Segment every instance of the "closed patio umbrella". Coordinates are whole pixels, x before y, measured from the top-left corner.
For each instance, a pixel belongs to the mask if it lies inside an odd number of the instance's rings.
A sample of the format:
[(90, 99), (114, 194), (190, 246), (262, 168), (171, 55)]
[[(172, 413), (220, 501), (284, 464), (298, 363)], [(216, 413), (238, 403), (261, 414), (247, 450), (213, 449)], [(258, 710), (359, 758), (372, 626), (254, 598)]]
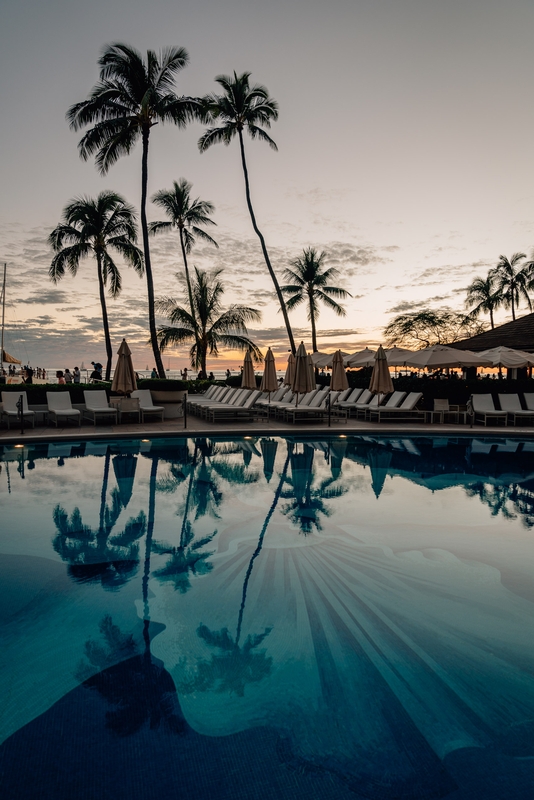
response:
[(308, 366), (310, 374), (313, 387), (315, 387), (315, 367), (312, 358), (310, 354), (309, 353), (307, 357), (308, 361)]
[(136, 379), (131, 356), (131, 351), (124, 338), (118, 351), (119, 356), (115, 370), (111, 390), (119, 394), (129, 395), (137, 389)]
[(276, 440), (262, 438), (260, 442), (260, 446), (263, 458), (263, 472), (268, 484), (273, 476), (274, 470), (275, 458), (277, 453), (278, 443)]
[(338, 350), (334, 353), (332, 367), (332, 375), (330, 385), (330, 391), (343, 391), (349, 388), (348, 380), (345, 371), (343, 363), (343, 356), (341, 350)]
[(112, 461), (122, 507), (126, 508), (132, 495), (136, 469), (137, 457), (131, 454), (122, 454), (114, 456)]
[(245, 355), (242, 375), (241, 388), (248, 389), (256, 389), (256, 380), (251, 356), (250, 351), (247, 351)]
[(375, 362), (370, 382), (369, 389), (373, 394), (386, 394), (393, 392), (394, 388), (389, 370), (388, 362), (386, 354), (382, 346), (379, 346), (375, 356)]
[(297, 351), (295, 359), (295, 367), (293, 381), (291, 387), (292, 391), (297, 394), (297, 405), (298, 403), (298, 395), (306, 393), (313, 390), (315, 383), (310, 373), (308, 356), (304, 345), (302, 341)]
[(269, 348), (265, 356), (264, 370), (260, 386), (260, 392), (269, 392), (269, 400), (270, 398), (270, 393), (276, 391), (278, 388), (278, 381), (276, 375), (276, 370), (274, 357), (271, 348)]
[(295, 356), (291, 352), (288, 359), (287, 367), (283, 383), (287, 386), (291, 387), (293, 382), (294, 377), (295, 365)]

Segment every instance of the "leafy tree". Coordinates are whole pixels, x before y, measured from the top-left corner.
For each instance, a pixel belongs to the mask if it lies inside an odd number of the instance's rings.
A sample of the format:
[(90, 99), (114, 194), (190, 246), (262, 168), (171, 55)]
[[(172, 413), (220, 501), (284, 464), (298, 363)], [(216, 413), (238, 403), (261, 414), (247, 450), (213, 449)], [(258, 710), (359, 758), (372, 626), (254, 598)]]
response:
[(190, 351), (191, 366), (206, 373), (208, 352), (213, 358), (218, 356), (220, 346), (244, 351), (250, 350), (255, 361), (262, 361), (262, 353), (247, 335), (246, 322), (261, 320), (261, 315), (256, 309), (234, 304), (224, 312), (221, 302), (225, 287), (219, 279), (222, 270), (216, 270), (210, 274), (195, 268), (195, 279), (192, 286), (193, 305), (190, 310), (178, 305), (175, 299), (168, 297), (158, 301), (158, 309), (165, 314), (171, 324), (158, 328), (158, 340), (162, 353), (170, 346), (193, 342)]
[(496, 291), (500, 303), (506, 308), (511, 308), (513, 321), (516, 319), (515, 312), (519, 305), (521, 300), (524, 300), (528, 308), (532, 311), (532, 303), (529, 296), (529, 290), (533, 288), (534, 282), (534, 261), (529, 261), (521, 264), (526, 257), (525, 253), (515, 253), (510, 260), (501, 254), (498, 264), (492, 272), (494, 278)]
[(154, 289), (146, 211), (148, 184), (148, 158), (149, 140), (152, 127), (159, 123), (172, 123), (183, 129), (189, 121), (202, 116), (202, 102), (190, 97), (180, 97), (174, 93), (175, 75), (187, 65), (189, 57), (185, 48), (169, 47), (158, 53), (148, 49), (145, 61), (139, 52), (126, 44), (115, 43), (106, 46), (99, 60), (100, 80), (92, 89), (87, 99), (72, 106), (66, 114), (72, 128), (77, 131), (88, 125), (93, 125), (83, 136), (79, 144), (80, 155), (85, 160), (96, 154), (97, 169), (104, 175), (121, 156), (129, 154), (140, 138), (142, 143), (141, 208), (141, 224), (147, 285), (150, 338), (157, 370), (162, 379), (165, 373), (158, 345), (155, 317)]
[(440, 310), (426, 309), (416, 312), (412, 312), (396, 316), (384, 329), (384, 336), (388, 345), (396, 345), (400, 347), (422, 349), (437, 344), (449, 344), (456, 341), (473, 336), (486, 330), (484, 324), (472, 317), (454, 311), (448, 307)]
[(471, 317), (476, 318), (482, 313), (488, 313), (490, 317), (490, 321), (491, 329), (494, 330), (494, 311), (498, 309), (502, 302), (502, 298), (500, 297), (495, 285), (495, 275), (493, 271), (489, 271), (486, 278), (476, 277), (468, 287), (465, 303), (466, 307), (471, 309), (469, 313)]
[(258, 227), (251, 200), (248, 169), (246, 161), (243, 132), (247, 130), (251, 138), (266, 141), (272, 149), (277, 150), (277, 145), (263, 128), (270, 128), (272, 121), (278, 119), (278, 105), (269, 95), (266, 87), (259, 85), (249, 86), (250, 73), (246, 72), (238, 76), (234, 71), (233, 76), (220, 75), (216, 79), (225, 92), (221, 95), (211, 94), (205, 98), (207, 112), (213, 121), (220, 124), (207, 129), (199, 141), (199, 150), (204, 153), (212, 144), (222, 142), (228, 146), (236, 135), (239, 141), (247, 204), (253, 228), (260, 241), (264, 259), (275, 289), (286, 327), (292, 353), (296, 352), (294, 339), (284, 298), (275, 273), (271, 263), (263, 235)]
[(346, 310), (335, 301), (334, 297), (343, 298), (351, 296), (349, 292), (341, 288), (329, 285), (329, 281), (338, 277), (340, 271), (333, 267), (324, 269), (323, 264), (327, 256), (325, 252), (318, 253), (315, 248), (310, 247), (303, 250), (302, 256), (290, 262), (292, 269), (286, 269), (284, 273), (284, 279), (290, 283), (281, 287), (281, 291), (288, 296), (287, 309), (290, 311), (305, 302), (308, 307), (308, 319), (311, 323), (313, 353), (318, 351), (317, 343), (316, 322), (319, 315), (319, 302), (323, 303), (339, 316), (346, 316)]
[(120, 294), (122, 283), (119, 269), (112, 256), (113, 251), (123, 257), (136, 271), (141, 276), (144, 272), (142, 253), (136, 245), (137, 239), (136, 217), (133, 208), (117, 193), (103, 190), (96, 199), (85, 197), (72, 200), (64, 209), (62, 221), (49, 236), (49, 243), (56, 254), (49, 269), (49, 276), (55, 284), (64, 277), (67, 270), (75, 277), (83, 259), (92, 256), (96, 262), (107, 359), (105, 379), (109, 381), (113, 355), (106, 302), (106, 287), (113, 298)]
[(202, 549), (215, 537), (217, 531), (194, 542), (194, 531), (189, 521), (185, 521), (180, 541), (180, 545), (176, 547), (157, 542), (153, 543), (152, 548), (153, 552), (170, 556), (165, 565), (154, 572), (155, 577), (163, 581), (173, 581), (176, 590), (183, 594), (187, 592), (190, 587), (189, 573), (196, 575), (206, 574), (212, 570), (213, 566), (208, 560), (214, 551), (207, 551)]
[(156, 233), (174, 228), (178, 229), (179, 233), (189, 299), (190, 308), (194, 310), (193, 296), (187, 259), (195, 243), (196, 236), (218, 248), (217, 242), (200, 226), (217, 225), (209, 216), (214, 212), (214, 207), (209, 201), (203, 201), (198, 198), (192, 200), (190, 196), (192, 185), (182, 178), (179, 182), (173, 182), (173, 190), (161, 190), (152, 197), (152, 202), (164, 210), (169, 218), (167, 221), (152, 222), (149, 227), (151, 233)]

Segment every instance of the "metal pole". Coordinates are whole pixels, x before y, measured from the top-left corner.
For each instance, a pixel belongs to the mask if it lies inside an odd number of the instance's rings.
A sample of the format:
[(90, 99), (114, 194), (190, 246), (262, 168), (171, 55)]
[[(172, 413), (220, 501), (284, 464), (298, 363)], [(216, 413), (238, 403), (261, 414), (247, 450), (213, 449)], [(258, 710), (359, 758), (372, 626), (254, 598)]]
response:
[(23, 396), (24, 395), (20, 394), (19, 399), (16, 404), (17, 409), (20, 417), (20, 425), (21, 429), (20, 431), (21, 435), (24, 435), (24, 424), (23, 401)]
[(182, 403), (183, 405), (183, 411), (184, 429), (187, 429), (187, 392), (186, 392), (183, 397)]
[(331, 398), (330, 391), (327, 396), (328, 414), (328, 427), (331, 427)]

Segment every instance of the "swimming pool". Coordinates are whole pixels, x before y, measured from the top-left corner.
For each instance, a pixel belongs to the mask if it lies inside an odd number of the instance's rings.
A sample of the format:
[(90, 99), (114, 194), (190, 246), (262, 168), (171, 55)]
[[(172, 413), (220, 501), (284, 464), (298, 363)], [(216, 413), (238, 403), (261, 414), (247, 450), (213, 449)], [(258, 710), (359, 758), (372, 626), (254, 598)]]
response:
[(122, 440), (13, 445), (0, 448), (0, 686), (0, 796), (5, 800), (220, 798), (452, 798), (531, 798), (534, 787), (534, 439), (334, 436), (320, 439), (271, 437)]

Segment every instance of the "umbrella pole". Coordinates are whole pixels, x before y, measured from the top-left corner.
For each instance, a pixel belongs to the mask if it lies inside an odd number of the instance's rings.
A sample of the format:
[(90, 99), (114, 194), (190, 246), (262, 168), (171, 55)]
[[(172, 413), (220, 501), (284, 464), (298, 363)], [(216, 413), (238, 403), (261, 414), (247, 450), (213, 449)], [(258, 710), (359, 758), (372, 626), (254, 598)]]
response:
[(184, 429), (187, 429), (187, 391), (182, 398), (183, 411)]
[(18, 401), (17, 400), (16, 406), (20, 416), (20, 431), (21, 435), (24, 435), (24, 424), (23, 401), (23, 395), (21, 394)]
[(328, 427), (331, 427), (331, 396), (329, 391), (327, 399), (328, 409)]

